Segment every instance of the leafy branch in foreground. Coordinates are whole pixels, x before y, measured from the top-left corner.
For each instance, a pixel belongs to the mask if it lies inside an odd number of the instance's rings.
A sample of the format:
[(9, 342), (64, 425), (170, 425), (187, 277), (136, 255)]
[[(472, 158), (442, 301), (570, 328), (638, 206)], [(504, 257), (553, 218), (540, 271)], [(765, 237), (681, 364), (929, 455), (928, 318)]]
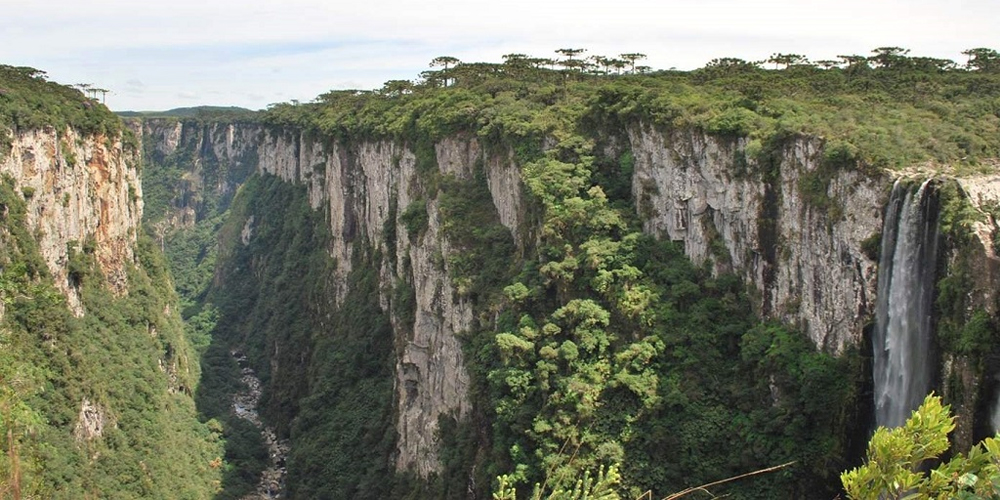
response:
[[(571, 489), (561, 489), (557, 488), (547, 492), (543, 485), (536, 484), (530, 500), (618, 500), (620, 497), (616, 491), (621, 479), (616, 466), (611, 466), (607, 470), (601, 469), (596, 477), (592, 477), (589, 471), (585, 472), (581, 478), (577, 480)], [(515, 485), (516, 481), (510, 476), (504, 475), (497, 478), (498, 482), (498, 489), (493, 495), (493, 500), (516, 500), (517, 496)]]
[(849, 498), (863, 500), (913, 498), (930, 499), (961, 499), (1000, 498), (1000, 442), (993, 438), (988, 438), (971, 449), (967, 455), (958, 454), (950, 460), (924, 473), (922, 467), (926, 461), (936, 459), (949, 448), (948, 434), (956, 427), (948, 406), (943, 406), (940, 398), (931, 393), (901, 428), (889, 429), (880, 426), (869, 442), (866, 464), (841, 474), (841, 480)]

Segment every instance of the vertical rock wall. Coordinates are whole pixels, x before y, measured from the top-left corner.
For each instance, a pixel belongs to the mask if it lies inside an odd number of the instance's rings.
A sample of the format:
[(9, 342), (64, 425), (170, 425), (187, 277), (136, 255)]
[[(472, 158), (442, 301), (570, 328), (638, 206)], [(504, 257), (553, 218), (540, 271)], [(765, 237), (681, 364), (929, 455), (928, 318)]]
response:
[[(472, 304), (456, 292), (449, 274), (448, 258), (454, 251), (443, 233), (437, 195), (418, 172), (415, 153), (405, 145), (387, 141), (363, 141), (347, 144), (314, 140), (304, 134), (252, 125), (178, 123), (165, 120), (146, 120), (142, 126), (145, 138), (155, 142), (146, 150), (167, 156), (185, 147), (199, 151), (190, 176), (203, 177), (199, 165), (208, 158), (232, 171), (242, 171), (241, 163), (253, 160), (256, 171), (275, 175), (287, 181), (305, 185), (312, 208), (325, 211), (332, 236), (331, 256), (335, 259), (336, 304), (341, 304), (347, 292), (345, 287), (360, 244), (376, 250), (384, 258), (377, 264), (382, 284), (381, 307), (394, 312), (392, 319), (396, 348), (397, 446), (396, 465), (399, 470), (411, 470), (422, 476), (441, 470), (438, 458), (438, 420), (441, 415), (462, 419), (469, 410), (468, 389), (470, 382), (457, 334), (473, 327)], [(514, 233), (522, 221), (520, 173), (509, 158), (486, 157), (475, 138), (452, 138), (436, 145), (438, 173), (469, 180), (478, 161), (483, 165), (500, 221)], [(416, 200), (425, 200), (428, 214), (427, 229), (411, 237), (398, 216)], [(402, 314), (393, 302), (395, 286), (413, 288), (413, 315)], [(239, 178), (232, 178), (214, 187), (216, 194), (238, 189)], [(388, 249), (385, 231), (391, 227), (396, 232), (395, 249)], [(178, 212), (193, 211), (193, 207), (177, 206)]]
[(862, 252), (862, 242), (881, 231), (882, 209), (887, 193), (887, 179), (868, 177), (856, 171), (838, 171), (830, 178), (825, 195), (832, 207), (819, 208), (801, 192), (802, 177), (820, 169), (820, 149), (815, 140), (794, 140), (782, 151), (769, 180), (752, 158), (745, 166), (744, 139), (724, 140), (691, 130), (679, 130), (666, 133), (642, 126), (628, 131), (635, 162), (633, 188), (638, 209), (647, 232), (684, 243), (686, 254), (696, 263), (711, 261), (717, 270), (731, 270), (744, 277), (757, 296), (755, 300), (762, 314), (801, 326), (820, 348), (836, 353), (860, 340), (862, 329), (873, 310), (877, 263)]
[(69, 244), (76, 241), (76, 250), (80, 252), (87, 239), (93, 239), (95, 256), (114, 293), (121, 294), (127, 290), (126, 266), (134, 262), (134, 250), (143, 207), (137, 155), (123, 146), (121, 137), (83, 136), (70, 129), (62, 131), (48, 128), (20, 132), (15, 135), (10, 153), (0, 160), (0, 172), (13, 178), (27, 202), (29, 226), (36, 232), (41, 252), (57, 286), (67, 296), (70, 307), (78, 315), (84, 314), (79, 296), (68, 276)]

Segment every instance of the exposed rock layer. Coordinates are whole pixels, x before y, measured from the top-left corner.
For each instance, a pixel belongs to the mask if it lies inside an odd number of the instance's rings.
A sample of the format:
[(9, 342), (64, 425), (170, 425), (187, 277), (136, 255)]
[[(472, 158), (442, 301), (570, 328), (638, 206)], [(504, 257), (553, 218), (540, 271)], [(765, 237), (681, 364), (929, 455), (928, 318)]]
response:
[(815, 206), (800, 190), (801, 178), (820, 169), (820, 152), (817, 142), (804, 139), (793, 141), (782, 151), (772, 179), (767, 179), (760, 164), (737, 165), (744, 157), (742, 140), (727, 141), (690, 131), (677, 131), (666, 134), (639, 126), (629, 134), (635, 160), (634, 195), (647, 232), (684, 243), (686, 254), (697, 263), (711, 260), (717, 268), (736, 271), (758, 292), (757, 305), (763, 315), (799, 325), (820, 347), (836, 353), (859, 341), (863, 327), (873, 312), (877, 263), (862, 252), (862, 241), (880, 232), (888, 179), (868, 177), (856, 171), (840, 171), (828, 181), (826, 196), (839, 208), (836, 214)]
[(14, 135), (10, 153), (0, 159), (0, 172), (13, 178), (27, 202), (27, 222), (37, 235), (40, 250), (57, 286), (66, 295), (71, 309), (78, 315), (84, 314), (78, 293), (69, 276), (68, 267), (71, 243), (75, 242), (75, 251), (81, 251), (90, 238), (96, 259), (114, 293), (121, 294), (127, 290), (126, 267), (134, 262), (134, 248), (142, 215), (142, 189), (137, 168), (137, 155), (124, 146), (120, 137), (82, 136), (71, 129), (60, 131), (48, 129), (21, 131)]

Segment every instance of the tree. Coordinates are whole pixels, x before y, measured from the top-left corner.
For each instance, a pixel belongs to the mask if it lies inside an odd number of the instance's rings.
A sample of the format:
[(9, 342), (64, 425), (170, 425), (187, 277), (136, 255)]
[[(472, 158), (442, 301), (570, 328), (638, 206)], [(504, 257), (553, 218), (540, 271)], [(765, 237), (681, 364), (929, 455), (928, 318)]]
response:
[(102, 104), (106, 102), (106, 94), (111, 91), (109, 89), (97, 88), (93, 88), (92, 90), (94, 93), (94, 98), (96, 101), (96, 93), (101, 93), (102, 97)]
[(868, 60), (870, 59), (865, 56), (854, 54), (856, 55), (838, 55), (837, 57), (842, 60), (848, 69), (855, 68), (868, 67)]
[(792, 65), (808, 63), (808, 59), (805, 56), (797, 54), (791, 54), (773, 53), (766, 61), (766, 62), (775, 64), (775, 69), (779, 69), (778, 66), (781, 65), (786, 68)]
[(528, 55), (520, 53), (510, 53), (502, 56), (504, 64), (512, 66), (521, 67), (528, 65), (529, 57)]
[(580, 67), (576, 63), (575, 57), (584, 53), (587, 49), (579, 48), (563, 48), (561, 49), (557, 49), (555, 52), (565, 56), (568, 60), (560, 62), (565, 68), (571, 69), (575, 67)]
[(620, 59), (614, 58), (609, 60), (609, 65), (616, 69), (617, 74), (621, 74), (622, 70), (626, 67), (627, 61)]
[(949, 449), (948, 434), (954, 429), (955, 423), (948, 406), (943, 406), (940, 398), (930, 393), (902, 427), (891, 429), (880, 427), (869, 441), (866, 464), (841, 474), (841, 481), (850, 499), (865, 500), (920, 498), (949, 499), (1000, 498), (1000, 490), (995, 485), (1000, 484), (1000, 441), (990, 437), (971, 449), (967, 455), (956, 454), (952, 459), (929, 471), (923, 468), (925, 462), (935, 459)]
[(443, 66), (445, 70), (449, 69), (452, 66), (459, 64), (460, 60), (454, 57), (448, 56), (439, 56), (431, 60), (430, 67), (434, 67)]
[[(589, 471), (585, 472), (570, 490), (556, 488), (551, 490), (540, 484), (535, 485), (531, 500), (618, 500), (620, 497), (616, 491), (616, 487), (620, 484), (620, 476), (616, 467), (612, 466), (605, 471), (601, 469), (596, 478), (592, 478)], [(497, 477), (498, 487), (493, 496), (493, 500), (517, 500), (516, 481), (509, 475)]]
[(909, 59), (910, 63), (914, 69), (926, 72), (942, 72), (954, 70), (958, 66), (953, 60), (928, 57), (914, 57)]
[(904, 64), (907, 60), (907, 55), (911, 50), (898, 47), (882, 47), (872, 50), (873, 56), (867, 58), (874, 63), (876, 67), (883, 68), (897, 68)]
[(976, 48), (963, 51), (962, 54), (969, 57), (966, 68), (971, 70), (988, 71), (1000, 71), (1000, 53), (993, 49), (985, 48)]
[(530, 65), (536, 68), (540, 69), (544, 67), (548, 67), (550, 69), (554, 69), (556, 62), (554, 59), (548, 58), (530, 58), (526, 60)]
[(627, 61), (631, 64), (631, 71), (634, 73), (636, 70), (636, 61), (646, 59), (647, 56), (645, 54), (637, 53), (625, 53), (620, 55), (621, 58)]
[(439, 56), (431, 60), (430, 67), (436, 67), (443, 66), (443, 70), (439, 73), (444, 77), (443, 80), (444, 86), (448, 86), (449, 75), (448, 72), (449, 68), (460, 64), (460, 60), (454, 57), (448, 56)]
[(595, 55), (590, 57), (590, 58), (594, 63), (602, 68), (603, 74), (608, 74), (610, 65), (610, 60), (607, 56)]
[(757, 62), (749, 62), (739, 58), (725, 57), (723, 58), (717, 58), (713, 59), (707, 63), (704, 69), (710, 74), (722, 74), (729, 75), (751, 71), (759, 67)]
[(380, 92), (382, 94), (388, 97), (395, 97), (406, 94), (412, 93), (413, 87), (413, 82), (406, 80), (390, 80), (385, 82)]

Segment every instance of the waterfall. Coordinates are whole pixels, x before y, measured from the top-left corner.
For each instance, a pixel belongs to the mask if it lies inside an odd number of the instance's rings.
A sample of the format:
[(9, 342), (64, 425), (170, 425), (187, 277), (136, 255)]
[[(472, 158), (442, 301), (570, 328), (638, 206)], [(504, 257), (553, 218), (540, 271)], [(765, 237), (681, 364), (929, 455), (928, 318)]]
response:
[[(991, 413), (991, 423), (993, 432), (1000, 435), (1000, 388), (998, 388), (996, 397)], [(1000, 382), (1000, 375), (996, 376), (998, 382)]]
[(893, 188), (883, 225), (882, 242), (877, 282), (876, 325), (873, 341), (874, 355), (874, 388), (877, 426), (900, 427), (914, 410), (918, 407), (930, 390), (934, 373), (933, 359), (931, 355), (932, 335), (931, 313), (933, 304), (937, 250), (937, 205), (927, 180), (916, 192), (898, 181)]

